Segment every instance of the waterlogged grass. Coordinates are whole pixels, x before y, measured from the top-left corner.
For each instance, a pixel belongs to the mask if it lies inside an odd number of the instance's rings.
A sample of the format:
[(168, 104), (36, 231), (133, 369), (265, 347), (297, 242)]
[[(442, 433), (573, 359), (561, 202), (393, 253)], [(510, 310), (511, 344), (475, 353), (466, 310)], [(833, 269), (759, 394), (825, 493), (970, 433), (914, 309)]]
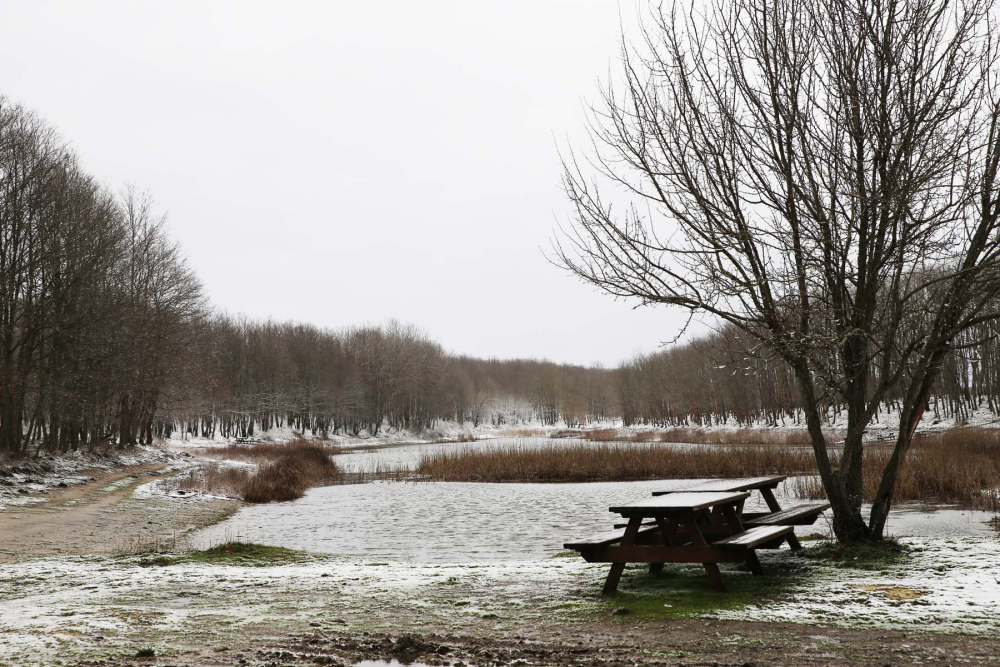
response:
[(246, 567), (262, 567), (310, 561), (315, 558), (312, 554), (285, 548), (238, 541), (232, 541), (203, 550), (171, 555), (164, 554), (139, 560), (139, 565), (145, 567), (160, 567), (186, 563), (197, 563)]
[(598, 613), (625, 622), (664, 620), (711, 616), (715, 613), (741, 611), (749, 607), (778, 602), (795, 587), (798, 577), (776, 576), (756, 577), (738, 570), (724, 568), (722, 573), (730, 592), (720, 592), (711, 587), (703, 569), (699, 566), (672, 567), (651, 575), (643, 568), (635, 567), (627, 569), (618, 593), (600, 601)]

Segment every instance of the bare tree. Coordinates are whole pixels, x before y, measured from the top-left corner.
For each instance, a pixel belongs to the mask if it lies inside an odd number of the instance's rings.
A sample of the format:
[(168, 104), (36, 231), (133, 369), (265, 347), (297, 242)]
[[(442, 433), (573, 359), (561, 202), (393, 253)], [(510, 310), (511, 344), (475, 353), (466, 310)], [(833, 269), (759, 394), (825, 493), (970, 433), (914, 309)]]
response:
[[(609, 83), (593, 112), (589, 175), (572, 153), (564, 161), (564, 185), (575, 210), (573, 225), (554, 244), (559, 261), (574, 274), (614, 295), (714, 316), (752, 339), (757, 350), (779, 356), (793, 370), (823, 483), (833, 508), (835, 532), (842, 544), (882, 539), (896, 481), (945, 356), (962, 332), (996, 319), (995, 298), (1000, 288), (998, 165), (1000, 161), (1000, 90), (993, 0), (720, 0), (704, 14), (676, 6), (655, 11), (638, 48), (624, 44), (621, 83)], [(902, 395), (898, 438), (867, 523), (861, 513), (863, 435), (882, 401), (893, 390)], [(830, 452), (821, 427), (820, 405), (831, 400), (845, 405), (848, 416), (847, 438), (839, 462)], [(607, 183), (628, 193), (633, 205), (622, 211), (610, 204)]]

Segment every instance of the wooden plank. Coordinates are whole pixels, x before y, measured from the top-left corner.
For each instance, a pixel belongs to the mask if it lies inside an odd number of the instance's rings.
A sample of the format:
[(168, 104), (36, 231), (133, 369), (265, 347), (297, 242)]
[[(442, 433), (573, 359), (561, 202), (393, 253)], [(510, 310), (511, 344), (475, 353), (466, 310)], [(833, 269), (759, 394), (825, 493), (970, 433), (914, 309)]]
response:
[[(716, 561), (702, 560), (702, 564), (713, 588), (722, 592), (729, 592), (722, 575)], [(692, 516), (690, 524), (692, 531), (692, 540), (695, 547), (707, 548), (707, 542), (699, 526), (699, 521), (706, 513), (702, 512)]]
[(745, 553), (723, 550), (708, 546), (633, 546), (609, 546), (598, 550), (583, 552), (582, 556), (589, 562), (601, 563), (605, 562), (616, 563), (620, 562), (639, 563), (702, 563), (735, 562), (745, 561)]
[(653, 497), (618, 506), (611, 506), (609, 510), (627, 517), (651, 517), (687, 514), (722, 504), (734, 504), (749, 497), (749, 492), (733, 493), (690, 493), (682, 492)]
[(723, 549), (749, 549), (763, 543), (768, 542), (787, 535), (793, 533), (793, 528), (789, 526), (763, 526), (746, 529), (748, 530), (713, 542), (711, 546)]
[(819, 515), (831, 507), (829, 502), (816, 502), (797, 505), (789, 508), (748, 519), (746, 525), (812, 525)]
[[(615, 530), (597, 534), (585, 539), (573, 542), (566, 543), (562, 546), (566, 549), (575, 550), (593, 549), (613, 544), (622, 540), (625, 534), (625, 529), (621, 530)], [(655, 522), (644, 526), (637, 531), (637, 534), (656, 533), (659, 529)]]
[(771, 488), (760, 488), (759, 491), (771, 512), (778, 512), (782, 510)]
[(755, 576), (765, 576), (765, 572), (754, 550), (751, 549), (746, 551), (746, 564)]
[(772, 488), (784, 481), (788, 476), (776, 476), (756, 477), (712, 480), (673, 488), (668, 487), (653, 492), (652, 495), (657, 496), (682, 492), (686, 493), (693, 492), (723, 492), (746, 491), (757, 489)]

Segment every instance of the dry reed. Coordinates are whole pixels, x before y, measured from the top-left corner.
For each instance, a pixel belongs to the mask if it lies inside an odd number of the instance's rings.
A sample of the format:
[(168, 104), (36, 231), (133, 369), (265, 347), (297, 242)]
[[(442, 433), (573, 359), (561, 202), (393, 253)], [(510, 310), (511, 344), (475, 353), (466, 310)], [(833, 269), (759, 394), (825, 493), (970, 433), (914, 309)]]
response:
[[(738, 477), (775, 474), (802, 475), (792, 484), (792, 491), (804, 498), (825, 498), (811, 449), (762, 445), (672, 447), (646, 442), (620, 443), (571, 444), (563, 446), (504, 445), (481, 449), (469, 448), (431, 453), (421, 458), (415, 472), (424, 478), (448, 481), (527, 482), (622, 481), (648, 479)], [(895, 490), (895, 500), (958, 503), (968, 507), (1000, 509), (1000, 430), (964, 428), (917, 437), (906, 459)], [(894, 442), (867, 444), (864, 461), (864, 500), (873, 500)], [(831, 451), (834, 466), (839, 457)]]
[(341, 474), (330, 457), (337, 449), (299, 439), (286, 444), (234, 445), (205, 451), (209, 455), (257, 462), (257, 468), (212, 464), (190, 474), (180, 484), (181, 488), (197, 488), (205, 491), (238, 497), (250, 502), (261, 503), (291, 500), (302, 497), (310, 486), (337, 480)]
[[(901, 501), (950, 502), (973, 508), (1000, 509), (1000, 430), (965, 427), (916, 437), (906, 458), (895, 487), (894, 500)], [(863, 494), (864, 500), (870, 502), (876, 495), (883, 471), (891, 456), (894, 443), (890, 442), (880, 446), (867, 446), (863, 463), (864, 473)], [(797, 480), (796, 490), (799, 495), (810, 498), (825, 498), (825, 493), (818, 478)]]
[[(808, 432), (803, 429), (738, 429), (712, 430), (693, 428), (673, 428), (662, 430), (649, 430), (623, 433), (617, 429), (610, 428), (585, 431), (559, 431), (552, 437), (579, 437), (587, 440), (601, 442), (656, 442), (719, 445), (763, 445), (808, 446), (812, 443)], [(843, 439), (843, 433), (835, 430), (825, 431), (828, 442), (835, 442)]]
[(771, 474), (793, 474), (808, 473), (816, 469), (811, 451), (750, 445), (730, 448), (708, 447), (680, 448), (651, 444), (601, 443), (546, 447), (526, 445), (503, 445), (482, 449), (469, 448), (437, 452), (423, 456), (419, 461), (415, 472), (419, 475), (446, 481), (525, 482), (614, 481), (693, 477), (735, 477)]

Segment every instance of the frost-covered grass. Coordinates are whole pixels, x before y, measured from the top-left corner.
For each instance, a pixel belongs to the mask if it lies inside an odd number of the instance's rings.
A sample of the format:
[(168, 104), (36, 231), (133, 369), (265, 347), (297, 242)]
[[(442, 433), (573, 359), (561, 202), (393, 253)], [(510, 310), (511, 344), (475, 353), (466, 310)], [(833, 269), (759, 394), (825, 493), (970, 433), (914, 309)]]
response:
[(667, 566), (663, 574), (650, 576), (644, 566), (629, 566), (618, 597), (606, 601), (599, 592), (608, 567), (568, 557), (526, 562), (424, 564), (317, 556), (287, 559), (282, 551), (273, 562), (261, 565), (256, 546), (245, 562), (222, 550), (177, 560), (164, 567), (151, 567), (140, 557), (49, 558), (12, 563), (0, 573), (0, 660), (24, 665), (23, 656), (51, 654), (69, 662), (106, 655), (130, 656), (144, 646), (156, 646), (158, 656), (192, 647), (233, 645), (263, 627), (269, 635), (305, 627), (313, 621), (338, 622), (346, 632), (416, 626), (456, 632), (487, 622), (514, 631), (527, 624), (585, 623), (594, 620), (628, 623), (695, 617), (749, 621), (791, 621), (816, 626), (876, 627), (928, 632), (996, 633), (1000, 626), (1000, 542), (994, 538), (905, 538), (905, 556), (868, 569), (848, 567), (823, 555), (826, 545), (809, 545), (804, 553), (765, 551), (760, 554), (770, 577), (756, 578), (739, 566), (722, 567), (731, 594), (712, 592), (700, 566)]
[[(175, 460), (172, 455), (157, 447), (140, 445), (123, 449), (111, 448), (89, 449), (55, 455), (43, 452), (36, 456), (11, 457), (0, 457), (0, 510), (9, 505), (16, 506), (44, 501), (44, 494), (58, 488), (83, 484), (93, 481), (97, 474), (116, 470), (124, 467), (161, 463), (166, 464)], [(106, 487), (106, 491), (116, 490), (114, 484), (124, 485), (126, 481), (120, 481)]]
[(263, 567), (308, 561), (316, 557), (304, 552), (278, 547), (237, 540), (232, 540), (205, 549), (163, 553), (157, 555), (151, 554), (140, 559), (137, 564), (146, 567), (165, 567), (188, 563), (197, 563), (243, 567)]

